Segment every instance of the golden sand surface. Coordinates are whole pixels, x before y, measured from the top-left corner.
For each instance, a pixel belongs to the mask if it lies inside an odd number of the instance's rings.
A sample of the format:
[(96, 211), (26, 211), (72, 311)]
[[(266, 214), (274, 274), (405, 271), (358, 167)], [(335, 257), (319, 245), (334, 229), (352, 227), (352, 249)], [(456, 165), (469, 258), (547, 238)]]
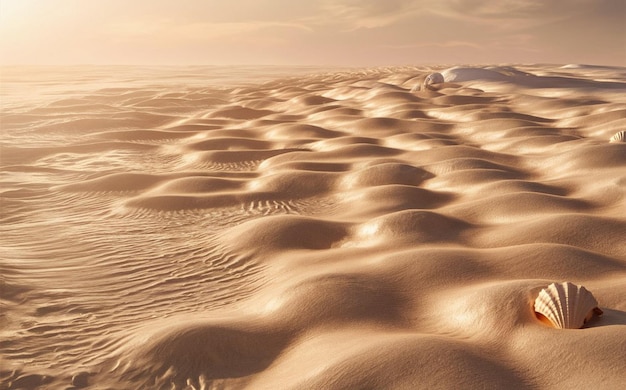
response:
[[(0, 277), (0, 388), (187, 389), (616, 389), (626, 381), (626, 142), (608, 142), (615, 133), (626, 130), (626, 68), (574, 65), (517, 65), (513, 66), (416, 67), (337, 69), (258, 67), (44, 67), (2, 69)], [(541, 288), (568, 280), (591, 290), (604, 314), (589, 321), (583, 329), (557, 329), (537, 319), (532, 306)], [(444, 82), (417, 89), (432, 72), (442, 73)]]

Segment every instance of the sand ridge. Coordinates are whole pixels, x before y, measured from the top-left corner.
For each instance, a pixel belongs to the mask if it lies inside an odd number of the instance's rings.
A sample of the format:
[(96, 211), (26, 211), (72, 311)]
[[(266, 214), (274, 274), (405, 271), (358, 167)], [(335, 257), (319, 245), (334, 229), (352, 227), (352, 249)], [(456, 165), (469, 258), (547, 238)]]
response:
[[(291, 69), (147, 68), (9, 69), (3, 91), (1, 162), (2, 170), (2, 299), (2, 359), (0, 377), (4, 388), (52, 388), (87, 385), (91, 388), (289, 388), (293, 389), (400, 388), (614, 388), (626, 380), (622, 364), (626, 359), (626, 143), (608, 140), (626, 127), (626, 69), (613, 67), (518, 65), (514, 66), (412, 67), (337, 70)], [(566, 280), (587, 286), (605, 313), (581, 330), (556, 330), (538, 321), (531, 304), (541, 287)], [(412, 90), (436, 70), (446, 81), (433, 89)]]

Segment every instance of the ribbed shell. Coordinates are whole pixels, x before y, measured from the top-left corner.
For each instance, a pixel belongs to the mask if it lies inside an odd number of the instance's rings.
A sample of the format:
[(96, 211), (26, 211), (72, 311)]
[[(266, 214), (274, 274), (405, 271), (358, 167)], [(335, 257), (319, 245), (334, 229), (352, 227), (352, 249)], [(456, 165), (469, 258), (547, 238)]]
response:
[(593, 296), (585, 287), (576, 285), (569, 282), (565, 282), (559, 284), (553, 283), (541, 290), (535, 301), (534, 308), (535, 312), (544, 315), (556, 328), (569, 329), (579, 329), (596, 313), (601, 314), (602, 312), (598, 307), (598, 302)]
[(612, 143), (626, 142), (626, 131), (621, 131), (619, 132), (618, 132), (611, 137), (609, 142)]

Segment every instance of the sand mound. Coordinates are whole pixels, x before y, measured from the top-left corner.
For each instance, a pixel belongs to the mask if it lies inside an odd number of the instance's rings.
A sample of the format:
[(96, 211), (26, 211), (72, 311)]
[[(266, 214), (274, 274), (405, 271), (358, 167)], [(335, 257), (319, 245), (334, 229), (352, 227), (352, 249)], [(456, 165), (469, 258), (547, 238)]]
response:
[[(626, 339), (626, 143), (620, 141), (626, 125), (626, 70), (612, 67), (527, 65), (511, 66), (415, 67), (347, 70), (197, 67), (172, 69), (97, 68), (107, 79), (88, 78), (78, 87), (74, 77), (93, 68), (3, 69), (0, 214), (0, 326), (2, 355), (0, 389), (66, 388), (271, 389), (449, 388), (614, 389), (625, 383)], [(534, 316), (533, 301), (543, 287), (562, 280), (580, 284), (592, 291), (604, 313), (579, 330), (553, 329)]]

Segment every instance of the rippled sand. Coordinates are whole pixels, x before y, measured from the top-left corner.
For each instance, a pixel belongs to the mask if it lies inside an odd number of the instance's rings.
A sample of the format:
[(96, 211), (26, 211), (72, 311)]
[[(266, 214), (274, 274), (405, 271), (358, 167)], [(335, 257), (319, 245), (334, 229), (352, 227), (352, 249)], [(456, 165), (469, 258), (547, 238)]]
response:
[[(626, 129), (626, 68), (532, 65), (511, 67), (437, 68), (416, 67), (336, 70), (304, 68), (126, 67), (2, 68), (1, 227), (0, 388), (355, 389), (450, 388), (615, 389), (626, 381), (626, 142), (608, 143), (612, 135)], [(531, 304), (541, 288), (561, 280), (581, 284), (591, 290), (605, 314), (578, 331), (551, 328), (536, 318)], [(411, 92), (432, 71), (442, 72), (446, 81), (435, 88)]]

